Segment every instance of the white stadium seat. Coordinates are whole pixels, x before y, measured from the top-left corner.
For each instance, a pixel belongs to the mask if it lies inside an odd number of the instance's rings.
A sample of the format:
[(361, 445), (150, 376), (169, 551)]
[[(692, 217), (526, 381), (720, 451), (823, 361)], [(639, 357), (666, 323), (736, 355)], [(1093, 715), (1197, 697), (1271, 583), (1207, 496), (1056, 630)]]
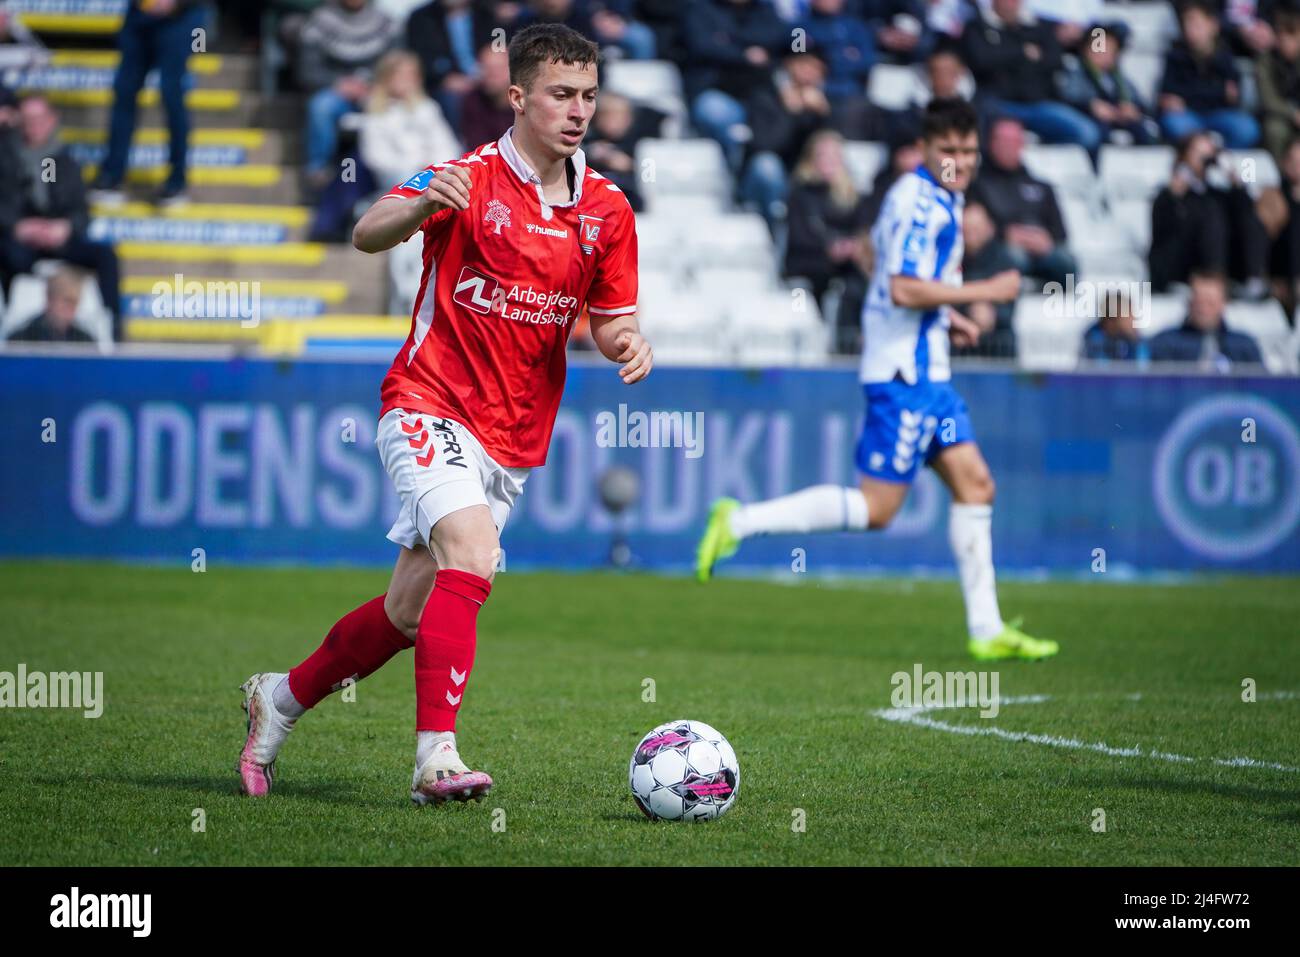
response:
[(744, 267), (769, 270), (774, 273), (776, 268), (775, 252), (770, 232), (762, 217), (754, 213), (737, 213), (711, 216), (701, 216), (686, 224), (684, 237), (686, 260), (697, 268), (722, 267)]
[(637, 166), (640, 173), (642, 193), (648, 197), (665, 193), (690, 194), (717, 194), (730, 195), (731, 177), (720, 146), (714, 140), (701, 138), (680, 140), (648, 138), (641, 140), (636, 149)]
[(730, 208), (730, 183), (713, 192), (707, 193), (651, 193), (643, 196), (646, 202), (646, 211), (656, 216), (687, 224), (701, 216), (715, 216), (723, 213)]
[(1170, 179), (1176, 152), (1172, 146), (1120, 146), (1106, 145), (1101, 148), (1099, 167), (1103, 192), (1110, 199), (1152, 199)]
[(1086, 150), (1076, 144), (1048, 145), (1037, 144), (1024, 147), (1022, 160), (1026, 170), (1035, 177), (1051, 184), (1056, 190), (1058, 199), (1071, 195), (1094, 203), (1098, 194), (1096, 176)]
[(797, 300), (788, 289), (768, 292), (754, 291), (740, 292), (730, 298), (728, 307), (730, 316), (729, 326), (736, 361), (743, 365), (797, 364), (806, 365), (824, 360), (827, 353), (828, 335), (815, 308), (809, 308), (809, 298), (801, 297)]
[(1164, 68), (1164, 54), (1134, 50), (1122, 52), (1120, 63), (1122, 73), (1133, 85), (1140, 99), (1151, 109), (1155, 108), (1155, 98)]
[(659, 60), (635, 60), (621, 59), (607, 63), (602, 80), (603, 90), (620, 94), (635, 102), (666, 110), (671, 101), (683, 102), (683, 94), (680, 74), (676, 65), (669, 61)]
[(692, 285), (697, 288), (718, 288), (742, 291), (774, 291), (780, 288), (776, 273), (769, 269), (741, 264), (734, 266), (724, 266), (702, 267), (694, 270), (692, 276)]
[(1231, 330), (1251, 335), (1259, 345), (1265, 365), (1270, 372), (1277, 374), (1297, 374), (1297, 336), (1288, 323), (1284, 310), (1276, 301), (1271, 299), (1263, 302), (1230, 302), (1225, 309), (1225, 322)]
[(1049, 311), (1048, 297), (1035, 295), (1022, 295), (1016, 303), (1012, 324), (1015, 333), (1019, 363), (1024, 369), (1061, 371), (1075, 368), (1080, 352), (1083, 333), (1096, 321), (1094, 317), (1071, 315), (1057, 315)]
[(885, 143), (870, 141), (847, 141), (844, 145), (844, 159), (854, 183), (861, 193), (870, 193), (875, 175), (889, 162), (889, 149)]
[(676, 269), (682, 261), (682, 233), (680, 220), (655, 213), (644, 213), (637, 216), (635, 220), (638, 243), (639, 265), (641, 269)]
[(1109, 205), (1112, 220), (1127, 239), (1131, 250), (1144, 257), (1148, 254), (1151, 245), (1152, 223), (1152, 202), (1145, 199), (1112, 200)]
[(1237, 174), (1248, 188), (1252, 186), (1260, 188), (1278, 187), (1281, 182), (1280, 172), (1271, 154), (1266, 149), (1249, 149), (1247, 150), (1224, 150), (1224, 155), (1234, 164)]
[(1135, 327), (1143, 337), (1148, 338), (1168, 329), (1176, 328), (1184, 322), (1187, 312), (1187, 295), (1183, 293), (1168, 293), (1150, 296), (1150, 315), (1146, 317), (1135, 315)]
[(870, 71), (867, 90), (867, 96), (871, 103), (882, 108), (892, 110), (900, 110), (908, 108), (915, 100), (926, 98), (926, 88), (918, 72), (913, 67), (880, 63), (872, 66)]

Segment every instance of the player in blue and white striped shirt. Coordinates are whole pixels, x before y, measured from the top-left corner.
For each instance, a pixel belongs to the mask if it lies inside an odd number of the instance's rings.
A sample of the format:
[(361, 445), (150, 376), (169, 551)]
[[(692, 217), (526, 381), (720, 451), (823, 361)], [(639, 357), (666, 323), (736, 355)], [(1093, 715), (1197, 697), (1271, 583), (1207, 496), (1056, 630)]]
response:
[(855, 456), (861, 479), (858, 488), (821, 485), (768, 501), (744, 505), (730, 498), (715, 502), (697, 554), (697, 575), (706, 582), (718, 560), (733, 555), (743, 538), (757, 534), (880, 529), (888, 526), (902, 505), (921, 465), (931, 466), (952, 492), (950, 535), (966, 606), (970, 654), (981, 660), (1048, 657), (1059, 651), (1056, 642), (1032, 638), (1000, 618), (992, 559), (991, 522), (994, 482), (975, 440), (966, 404), (950, 383), (949, 344), (974, 345), (980, 328), (956, 309), (973, 303), (1012, 301), (1018, 294), (1021, 276), (1012, 269), (982, 281), (961, 283), (963, 195), (974, 175), (979, 150), (976, 114), (964, 100), (935, 100), (926, 110), (923, 131), (923, 164), (890, 187), (872, 232), (877, 263), (862, 313), (864, 344), (860, 372), (868, 408)]

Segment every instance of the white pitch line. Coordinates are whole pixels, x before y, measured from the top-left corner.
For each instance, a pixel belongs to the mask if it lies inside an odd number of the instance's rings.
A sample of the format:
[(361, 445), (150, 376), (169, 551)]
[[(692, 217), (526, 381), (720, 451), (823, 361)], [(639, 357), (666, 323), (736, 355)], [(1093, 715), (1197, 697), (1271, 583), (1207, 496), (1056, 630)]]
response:
[[(1220, 766), (1264, 768), (1291, 773), (1300, 773), (1300, 768), (1246, 757), (1200, 759), (1193, 756), (1143, 749), (1139, 747), (1118, 748), (1103, 743), (1030, 732), (1019, 732), (986, 725), (951, 725), (925, 716), (928, 712), (945, 710), (943, 707), (923, 707), (879, 709), (869, 712), (874, 716), (887, 721), (971, 736), (989, 736), (1016, 742), (1027, 742), (1065, 749), (1086, 750), (1117, 757), (1144, 757), (1174, 763), (1200, 763), (1204, 760)], [(1050, 695), (1028, 695), (1000, 699), (999, 705), (1047, 702), (1052, 699)]]

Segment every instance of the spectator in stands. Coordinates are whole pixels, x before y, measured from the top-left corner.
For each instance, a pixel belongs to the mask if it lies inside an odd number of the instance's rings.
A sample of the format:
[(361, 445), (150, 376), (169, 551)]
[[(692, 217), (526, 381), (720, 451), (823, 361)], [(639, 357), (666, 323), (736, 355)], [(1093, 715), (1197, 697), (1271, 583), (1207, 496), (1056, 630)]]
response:
[(1251, 58), (1269, 51), (1274, 47), (1276, 40), (1274, 28), (1270, 24), (1274, 23), (1282, 5), (1271, 0), (1220, 0), (1219, 6), (1224, 15), (1224, 34), (1234, 54)]
[(90, 216), (81, 168), (65, 145), (58, 138), (58, 115), (41, 95), (26, 96), (19, 107), (21, 135), (12, 164), (0, 168), (0, 279), (7, 293), (16, 274), (29, 272), (37, 260), (54, 259), (89, 268), (96, 273), (103, 303), (113, 316), (113, 339), (120, 339), (119, 263), (111, 243), (93, 241), (88, 235)]
[(973, 74), (977, 86), (976, 101), (987, 118), (1002, 115), (1014, 117), (1046, 143), (1079, 144), (1095, 157), (1101, 142), (1101, 132), (1096, 122), (1075, 108), (1056, 101), (1056, 75), (1062, 65), (1062, 51), (1051, 25), (1038, 20), (1022, 6), (1021, 0), (992, 0), (991, 4), (968, 23), (962, 37), (963, 58)]
[(811, 0), (807, 16), (800, 23), (810, 44), (820, 51), (827, 62), (828, 70), (825, 93), (833, 104), (864, 97), (868, 75), (876, 57), (873, 34), (861, 19), (846, 12), (846, 0)]
[(1262, 363), (1262, 357), (1258, 346), (1252, 337), (1228, 329), (1223, 321), (1226, 302), (1226, 278), (1222, 272), (1204, 271), (1192, 275), (1188, 316), (1181, 327), (1160, 333), (1151, 340), (1150, 348), (1152, 361), (1196, 362), (1207, 368), (1223, 372), (1234, 363)]
[(1276, 44), (1259, 58), (1257, 74), (1260, 106), (1263, 120), (1264, 143), (1279, 164), (1283, 162), (1284, 154), (1290, 142), (1300, 131), (1300, 10), (1279, 10), (1276, 19)]
[(914, 171), (923, 160), (923, 154), (919, 131), (917, 135), (905, 135), (893, 141), (890, 150), (889, 160), (877, 173), (873, 181), (870, 195), (867, 201), (866, 218), (869, 226), (875, 222), (889, 189), (899, 177), (908, 172)]
[(1229, 148), (1242, 149), (1252, 147), (1259, 140), (1259, 128), (1255, 119), (1241, 108), (1241, 77), (1227, 43), (1221, 38), (1219, 20), (1211, 0), (1186, 0), (1180, 11), (1181, 36), (1169, 49), (1159, 90), (1160, 124), (1167, 138), (1176, 142), (1191, 133), (1206, 129), (1217, 132)]
[(120, 59), (115, 75), (107, 152), (92, 187), (97, 202), (122, 202), (121, 186), (127, 172), (129, 152), (137, 118), (137, 97), (149, 72), (158, 70), (160, 94), (167, 118), (169, 134), (169, 173), (154, 199), (163, 206), (186, 202), (189, 117), (185, 101), (187, 66), (193, 43), (193, 31), (202, 26), (208, 14), (203, 0), (154, 0), (150, 4), (129, 3), (116, 41)]
[(510, 82), (508, 58), (506, 51), (496, 51), (490, 43), (480, 49), (478, 58), (479, 75), (475, 85), (464, 97), (461, 106), (460, 139), (467, 149), (473, 149), (484, 143), (495, 141), (513, 125), (515, 115), (508, 97)]
[(1116, 294), (1099, 297), (1101, 316), (1084, 334), (1082, 346), (1082, 357), (1089, 360), (1137, 361), (1143, 364), (1150, 359), (1150, 343), (1139, 335), (1135, 327), (1132, 302), (1126, 291), (1118, 290)]
[(640, 193), (635, 156), (637, 144), (643, 137), (656, 135), (665, 115), (658, 111), (636, 106), (628, 99), (616, 93), (602, 93), (583, 148), (589, 166), (608, 178), (622, 190), (635, 212), (644, 210), (644, 201)]
[(360, 134), (361, 159), (375, 176), (382, 189), (401, 182), (430, 163), (457, 158), (465, 152), (435, 101), (425, 94), (419, 60), (414, 53), (396, 49), (384, 55), (376, 66), (375, 81)]
[(299, 39), (298, 80), (302, 89), (310, 94), (306, 132), (307, 182), (311, 189), (320, 190), (336, 177), (338, 170), (331, 168), (338, 145), (338, 125), (343, 116), (361, 110), (370, 95), (374, 67), (382, 56), (396, 45), (400, 29), (389, 17), (367, 0), (330, 0), (312, 12), (303, 27)]
[(936, 38), (928, 22), (926, 0), (862, 0), (862, 15), (874, 29), (876, 50), (884, 59), (897, 64), (909, 64), (921, 62), (930, 53)]
[(655, 37), (656, 57), (678, 63), (684, 62), (684, 23), (681, 0), (635, 0), (634, 9), (635, 18), (651, 30)]
[(459, 128), (459, 114), (462, 99), (474, 88), (479, 77), (478, 50), (490, 41), (495, 19), (487, 9), (468, 0), (433, 0), (411, 12), (405, 30), (407, 47), (418, 56), (427, 92), (436, 99), (453, 129)]
[(16, 69), (21, 70), (43, 63), (48, 59), (48, 53), (40, 40), (18, 19), (8, 0), (0, 0), (0, 70)]
[[(1268, 230), (1271, 238), (1270, 267), (1273, 294), (1282, 305), (1290, 322), (1294, 325), (1296, 311), (1300, 304), (1300, 139), (1293, 139), (1284, 152), (1280, 167), (1282, 178), (1281, 188), (1275, 196), (1267, 191), (1261, 198), (1261, 204), (1270, 200), (1279, 210), (1271, 217), (1266, 217), (1261, 210), (1261, 219), (1273, 226)], [(1279, 44), (1282, 42), (1279, 28)]]
[(81, 298), (81, 277), (73, 271), (64, 267), (47, 280), (46, 305), (42, 313), (8, 337), (9, 341), (25, 342), (91, 343), (95, 340), (75, 324), (76, 317)]
[(1031, 175), (1023, 166), (1024, 127), (1013, 117), (1002, 117), (993, 122), (988, 136), (987, 157), (969, 192), (970, 201), (981, 203), (988, 211), (997, 227), (999, 237), (1006, 245), (1018, 269), (1024, 274), (1049, 282), (1065, 283), (1069, 274), (1076, 272), (1075, 260), (1066, 246), (1066, 232), (1053, 187)]
[(1209, 132), (1191, 134), (1179, 145), (1175, 167), (1169, 184), (1157, 195), (1152, 208), (1152, 243), (1149, 255), (1150, 280), (1156, 293), (1165, 291), (1172, 282), (1186, 282), (1191, 273), (1201, 270), (1225, 272), (1242, 284), (1238, 293), (1242, 298), (1259, 299), (1266, 293), (1267, 236), (1251, 198), (1241, 180), (1235, 165), (1223, 157)]
[[(871, 225), (868, 198), (859, 192), (843, 158), (843, 138), (833, 130), (822, 130), (810, 136), (793, 171), (789, 199), (789, 230), (783, 272), (785, 278), (807, 280), (827, 322), (834, 323), (836, 352), (854, 352), (859, 331), (858, 315), (866, 290), (866, 278), (871, 268), (869, 234)], [(840, 286), (838, 314), (832, 313), (833, 297), (828, 295), (834, 282)]]
[(888, 131), (885, 136), (861, 136), (837, 124), (849, 139), (871, 139), (891, 142), (919, 140), (924, 111), (930, 100), (938, 98), (956, 98), (971, 100), (975, 91), (974, 82), (961, 58), (957, 43), (944, 36), (926, 58), (922, 81), (914, 85), (907, 106), (900, 110), (890, 111), (886, 125)]
[[(978, 202), (968, 202), (963, 211), (964, 257), (962, 267), (963, 282), (990, 278), (1002, 272), (1018, 268), (1015, 260), (1004, 243), (997, 238), (997, 230), (986, 208)], [(980, 339), (977, 345), (954, 349), (952, 354), (962, 356), (975, 355), (996, 358), (1014, 358), (1016, 354), (1015, 336), (1012, 323), (1016, 303), (1010, 301), (1000, 303), (976, 302), (961, 310), (981, 331)]]
[(720, 143), (734, 172), (739, 172), (745, 155), (744, 144), (750, 133), (745, 102), (754, 90), (770, 84), (777, 57), (789, 49), (790, 31), (768, 4), (752, 0), (706, 0), (684, 11), (684, 35), (688, 60), (684, 78), (687, 94), (692, 100), (691, 119), (697, 129)]
[(511, 32), (533, 23), (562, 23), (596, 42), (604, 49), (613, 48), (630, 59), (654, 59), (656, 55), (655, 33), (645, 25), (630, 18), (632, 0), (531, 0), (508, 25)]
[(746, 108), (752, 133), (739, 186), (742, 200), (754, 204), (772, 227), (784, 217), (788, 183), (786, 170), (793, 165), (811, 134), (829, 123), (832, 108), (825, 93), (826, 63), (812, 49), (805, 52), (787, 54), (770, 82), (759, 87), (750, 96)]
[(1128, 32), (1121, 23), (1093, 24), (1088, 33), (1088, 37), (1079, 47), (1077, 65), (1062, 72), (1060, 86), (1062, 100), (1092, 117), (1099, 127), (1102, 142), (1120, 142), (1126, 144), (1149, 145), (1160, 142), (1160, 128), (1134, 87), (1119, 67), (1119, 57)]

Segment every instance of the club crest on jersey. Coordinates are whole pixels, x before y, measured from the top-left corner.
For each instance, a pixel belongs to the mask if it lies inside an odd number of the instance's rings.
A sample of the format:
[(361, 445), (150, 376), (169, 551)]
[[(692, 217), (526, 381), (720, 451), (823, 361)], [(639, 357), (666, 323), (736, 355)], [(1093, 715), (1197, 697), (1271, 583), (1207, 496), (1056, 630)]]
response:
[(511, 215), (510, 208), (501, 201), (494, 199), (488, 202), (483, 222), (494, 225), (494, 235), (500, 235), (502, 227), (511, 227)]
[(580, 246), (585, 255), (591, 255), (599, 236), (604, 219), (585, 214), (579, 214), (579, 220)]

